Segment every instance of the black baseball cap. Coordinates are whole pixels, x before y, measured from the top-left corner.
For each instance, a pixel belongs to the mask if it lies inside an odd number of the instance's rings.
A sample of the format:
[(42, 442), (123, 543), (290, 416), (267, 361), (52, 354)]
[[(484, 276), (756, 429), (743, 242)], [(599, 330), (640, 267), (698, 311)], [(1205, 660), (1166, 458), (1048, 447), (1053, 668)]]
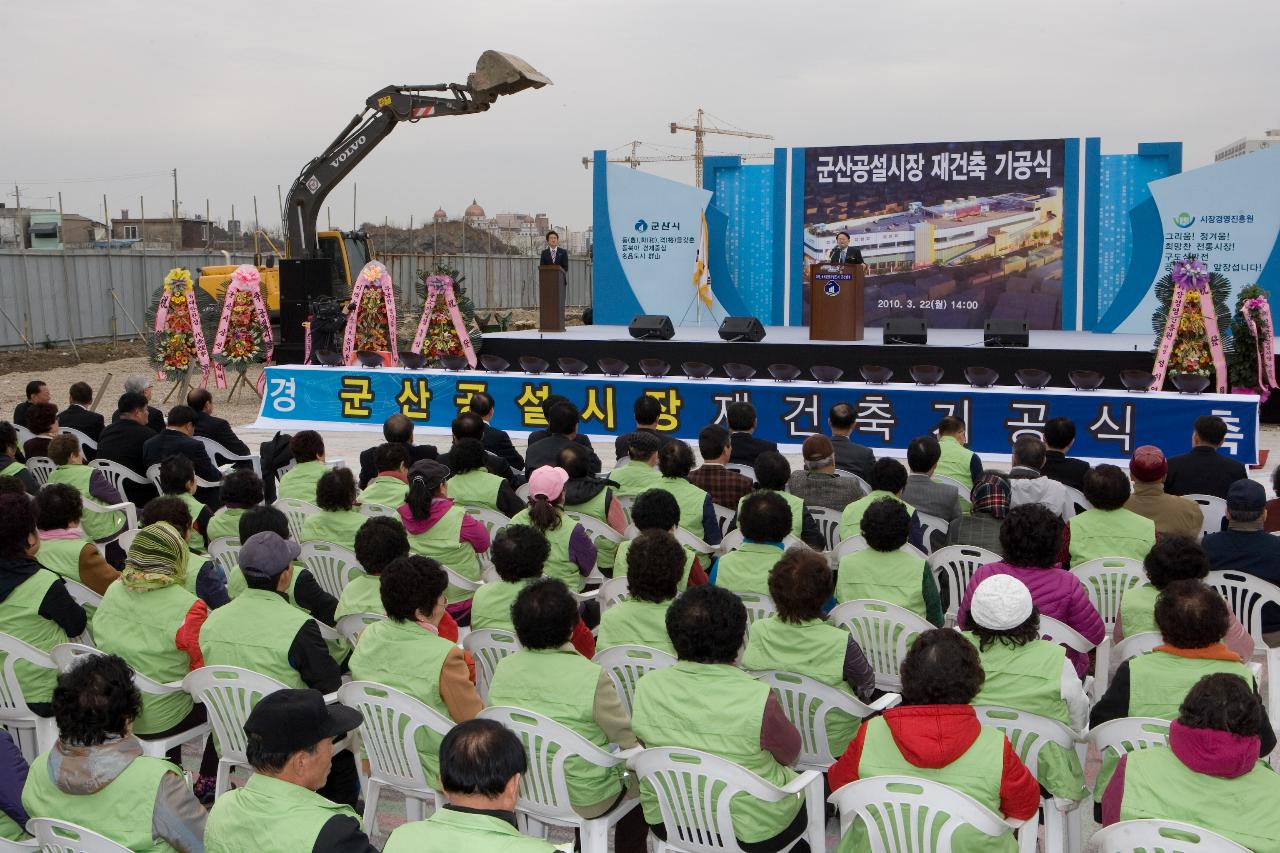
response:
[(362, 713), (352, 708), (338, 703), (326, 705), (323, 695), (315, 689), (283, 689), (264, 696), (251, 711), (244, 725), (245, 734), (256, 735), (262, 740), (264, 751), (288, 755), (304, 749), (308, 750), (323, 740), (338, 737), (358, 727), (363, 721)]

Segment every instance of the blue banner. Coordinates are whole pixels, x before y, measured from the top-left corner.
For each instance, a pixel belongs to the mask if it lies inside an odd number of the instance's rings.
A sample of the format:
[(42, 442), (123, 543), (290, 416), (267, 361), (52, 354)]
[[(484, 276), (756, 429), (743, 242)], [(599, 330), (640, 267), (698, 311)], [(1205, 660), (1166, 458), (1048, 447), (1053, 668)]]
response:
[(706, 380), (666, 377), (582, 375), (344, 369), (312, 366), (274, 366), (266, 369), (266, 390), (256, 427), (282, 429), (380, 429), (386, 417), (400, 412), (424, 427), (446, 430), (474, 392), (485, 391), (496, 400), (492, 426), (521, 433), (546, 427), (539, 402), (551, 394), (562, 394), (580, 408), (581, 432), (591, 436), (616, 436), (634, 428), (632, 408), (639, 395), (655, 396), (663, 405), (658, 430), (693, 442), (706, 424), (724, 421), (724, 406), (733, 401), (751, 402), (758, 412), (757, 437), (795, 446), (811, 433), (828, 432), (827, 411), (838, 402), (853, 404), (857, 418), (852, 439), (874, 449), (904, 449), (913, 438), (930, 432), (942, 416), (953, 415), (966, 421), (972, 451), (1005, 455), (1019, 435), (1041, 432), (1047, 419), (1063, 415), (1076, 422), (1078, 433), (1072, 456), (1124, 460), (1140, 445), (1157, 445), (1169, 456), (1187, 452), (1195, 419), (1208, 413), (1221, 416), (1230, 429), (1223, 451), (1248, 464), (1256, 463), (1259, 402), (1257, 396), (1164, 393), (1084, 392), (1059, 388), (1031, 390), (1005, 386), (983, 390), (960, 385), (884, 384)]

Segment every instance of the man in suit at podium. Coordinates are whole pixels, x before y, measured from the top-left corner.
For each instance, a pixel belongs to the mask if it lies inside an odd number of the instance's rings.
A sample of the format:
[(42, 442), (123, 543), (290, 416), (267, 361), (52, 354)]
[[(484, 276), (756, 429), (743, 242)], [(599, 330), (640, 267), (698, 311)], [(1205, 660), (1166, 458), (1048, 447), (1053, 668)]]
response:
[(569, 269), (568, 256), (566, 249), (558, 247), (558, 233), (552, 229), (546, 234), (547, 248), (542, 251), (540, 258), (540, 265), (560, 265), (567, 274)]
[(859, 264), (864, 263), (860, 249), (849, 245), (850, 241), (848, 234), (842, 232), (837, 235), (836, 240), (837, 246), (831, 250), (830, 263), (843, 264)]

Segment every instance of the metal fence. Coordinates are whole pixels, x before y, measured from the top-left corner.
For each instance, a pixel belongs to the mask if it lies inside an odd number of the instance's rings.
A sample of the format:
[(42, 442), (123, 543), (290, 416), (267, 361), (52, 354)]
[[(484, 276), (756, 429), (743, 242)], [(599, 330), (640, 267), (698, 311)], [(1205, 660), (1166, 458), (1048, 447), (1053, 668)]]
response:
[[(191, 268), (228, 263), (223, 253), (80, 250), (61, 252), (0, 252), (0, 349), (25, 348), (24, 338), (36, 347), (65, 343), (72, 335), (77, 341), (96, 342), (131, 337), (145, 328), (146, 309), (168, 271), (177, 265)], [(459, 270), (478, 311), (494, 311), (537, 306), (538, 266), (536, 257), (476, 254), (454, 255), (388, 255), (380, 258), (391, 272), (402, 309), (412, 311), (422, 308), (416, 287), (418, 270), (432, 271), (440, 264)], [(590, 259), (570, 259), (568, 305), (590, 305), (592, 270)], [(231, 255), (231, 263), (253, 262), (252, 255)]]

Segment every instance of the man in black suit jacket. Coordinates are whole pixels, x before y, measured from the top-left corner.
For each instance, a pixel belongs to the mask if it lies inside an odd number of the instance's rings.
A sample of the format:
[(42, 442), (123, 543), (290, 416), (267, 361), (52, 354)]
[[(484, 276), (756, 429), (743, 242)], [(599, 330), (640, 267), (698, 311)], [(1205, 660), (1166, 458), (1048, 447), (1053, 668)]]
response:
[[(567, 400), (560, 400), (547, 409), (548, 430), (545, 437), (541, 437), (536, 441), (530, 436), (530, 444), (526, 451), (526, 469), (530, 474), (538, 468), (546, 465), (557, 466), (560, 450), (568, 444), (578, 439), (577, 428), (581, 416), (577, 407)], [(602, 466), (600, 460), (588, 443), (583, 446), (588, 455), (589, 468), (592, 473), (600, 473)]]
[[(103, 415), (90, 411), (89, 407), (92, 403), (92, 388), (85, 382), (76, 382), (69, 389), (70, 406), (57, 416), (60, 427), (74, 429), (88, 437), (96, 443), (99, 439), (104, 427), (104, 419)], [(94, 450), (86, 446), (81, 448), (86, 460), (92, 460), (95, 456)]]
[[(147, 441), (142, 449), (146, 466), (159, 463), (169, 456), (179, 455), (191, 458), (197, 477), (208, 481), (219, 482), (223, 475), (209, 457), (204, 445), (194, 438), (196, 413), (189, 406), (179, 405), (172, 408), (169, 413), (167, 428)], [(203, 492), (210, 491), (207, 487), (201, 490), (200, 499), (207, 504), (217, 500), (217, 494), (207, 498)]]
[(842, 232), (835, 237), (837, 245), (832, 249), (829, 259), (831, 263), (838, 263), (859, 264), (864, 263), (862, 254), (859, 248), (849, 246), (849, 236)]
[(1069, 418), (1058, 416), (1046, 422), (1044, 430), (1044, 440), (1046, 447), (1046, 457), (1042, 472), (1045, 476), (1060, 482), (1068, 487), (1083, 491), (1083, 478), (1090, 468), (1089, 463), (1081, 459), (1071, 458), (1066, 455), (1074, 442), (1076, 434), (1076, 426)]
[(494, 414), (494, 402), (492, 397), (484, 392), (474, 392), (468, 401), (468, 410), (481, 417), (484, 423), (484, 430), (481, 439), (484, 448), (489, 452), (500, 457), (507, 462), (513, 471), (523, 471), (525, 464), (524, 458), (515, 448), (507, 432), (492, 426), (490, 422)]
[[(485, 428), (484, 420), (474, 412), (459, 413), (451, 425), (454, 446), (459, 441), (469, 438), (479, 440), (483, 444), (482, 436)], [(505, 459), (489, 451), (485, 451), (485, 467), (488, 472), (504, 479), (513, 489), (521, 484), (521, 476), (515, 473)], [(452, 447), (449, 451), (440, 455), (440, 461), (453, 471), (455, 466), (451, 463)]]
[[(404, 445), (409, 455), (409, 466), (412, 467), (413, 463), (424, 459), (435, 460), (439, 457), (437, 450), (433, 445), (413, 445), (414, 423), (404, 414), (396, 414), (387, 418), (383, 426), (384, 442)], [(359, 484), (362, 489), (371, 481), (378, 476), (376, 457), (378, 447), (374, 446), (361, 452), (359, 458), (360, 465)]]
[(569, 269), (568, 254), (565, 249), (558, 247), (558, 234), (554, 230), (547, 232), (547, 241), (548, 247), (541, 252), (540, 259), (540, 265), (560, 265), (567, 274)]
[(237, 436), (228, 421), (213, 415), (213, 396), (206, 388), (191, 389), (187, 396), (187, 404), (195, 413), (195, 435), (216, 441), (232, 453), (238, 455), (250, 455), (250, 449)]
[(757, 417), (754, 405), (741, 401), (729, 403), (726, 409), (726, 417), (730, 434), (729, 438), (731, 450), (729, 463), (753, 466), (760, 453), (767, 451), (777, 451), (776, 443), (755, 438), (752, 433), (756, 426)]
[(618, 436), (615, 440), (615, 447), (616, 459), (620, 461), (629, 458), (629, 447), (632, 436), (638, 432), (645, 432), (653, 435), (658, 439), (659, 448), (672, 440), (670, 436), (659, 433), (657, 429), (657, 424), (662, 412), (662, 406), (656, 397), (645, 394), (637, 398), (633, 408), (633, 412), (636, 424), (636, 429), (629, 433)]
[(870, 471), (876, 460), (872, 450), (851, 440), (850, 435), (855, 423), (855, 410), (849, 403), (836, 403), (829, 411), (828, 422), (831, 432), (831, 439), (836, 458), (836, 468), (854, 473), (865, 481), (869, 479)]
[[(157, 435), (147, 425), (147, 400), (141, 393), (127, 392), (119, 398), (118, 408), (119, 418), (102, 431), (98, 444), (97, 458), (114, 461), (145, 480), (148, 464), (145, 459), (144, 445)], [(127, 482), (124, 489), (126, 499), (141, 507), (157, 494), (153, 486)]]
[(46, 383), (39, 380), (31, 380), (25, 388), (26, 399), (17, 405), (14, 412), (12, 423), (16, 426), (26, 427), (26, 416), (28, 408), (33, 404), (49, 402), (51, 396)]
[(1198, 494), (1215, 496), (1225, 500), (1231, 484), (1235, 481), (1248, 478), (1247, 468), (1240, 462), (1218, 452), (1228, 432), (1227, 424), (1218, 416), (1207, 415), (1196, 418), (1192, 440), (1192, 449), (1189, 453), (1169, 459), (1165, 485), (1165, 493), (1180, 496)]

